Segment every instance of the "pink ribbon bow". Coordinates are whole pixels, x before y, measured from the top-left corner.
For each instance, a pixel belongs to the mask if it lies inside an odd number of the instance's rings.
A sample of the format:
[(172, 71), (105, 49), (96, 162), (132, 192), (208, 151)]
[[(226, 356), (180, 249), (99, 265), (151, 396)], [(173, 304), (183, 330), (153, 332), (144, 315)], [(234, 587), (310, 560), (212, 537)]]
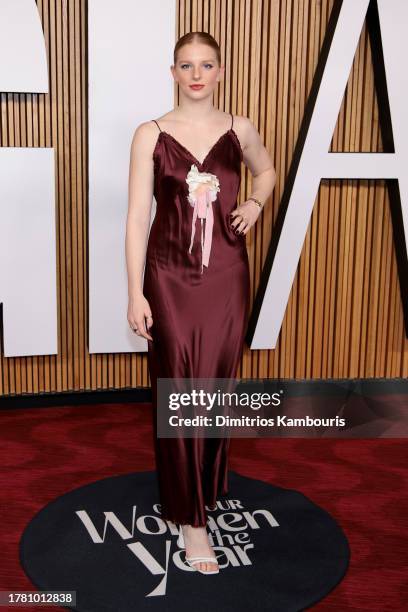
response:
[[(212, 241), (214, 218), (212, 203), (216, 201), (218, 192), (220, 191), (219, 180), (217, 176), (211, 173), (205, 172), (200, 172), (195, 164), (192, 164), (186, 178), (189, 188), (188, 200), (191, 206), (194, 208), (193, 213), (191, 233), (191, 240), (188, 252), (191, 253), (195, 232), (196, 221), (200, 218), (201, 224), (201, 249), (202, 253), (201, 274), (203, 273), (203, 266), (208, 267)], [(204, 233), (204, 221), (205, 223), (205, 236)]]
[[(197, 218), (201, 220), (201, 246), (202, 256), (201, 273), (203, 273), (203, 266), (208, 267), (211, 249), (212, 239), (214, 220), (213, 209), (211, 204), (210, 189), (208, 188), (199, 192), (194, 199), (194, 208), (192, 221), (191, 240), (189, 250), (190, 254), (192, 248), (194, 239), (196, 222)], [(204, 219), (205, 221), (205, 233), (204, 230)]]

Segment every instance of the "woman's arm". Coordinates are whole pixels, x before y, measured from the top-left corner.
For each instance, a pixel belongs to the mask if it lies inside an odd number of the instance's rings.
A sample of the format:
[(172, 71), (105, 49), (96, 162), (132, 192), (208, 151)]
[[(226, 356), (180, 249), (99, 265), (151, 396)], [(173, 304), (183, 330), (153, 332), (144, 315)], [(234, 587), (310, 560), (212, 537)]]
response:
[(142, 124), (136, 129), (131, 143), (128, 190), (128, 208), (125, 245), (128, 282), (128, 295), (129, 299), (128, 320), (132, 329), (138, 328), (139, 334), (147, 339), (153, 340), (146, 330), (145, 318), (147, 318), (147, 329), (152, 325), (152, 320), (150, 307), (143, 294), (142, 283), (150, 221), (153, 196), (153, 182), (154, 176), (152, 156), (157, 135), (150, 121)]
[[(276, 183), (276, 174), (271, 157), (265, 147), (257, 130), (251, 121), (245, 117), (237, 117), (237, 121), (243, 153), (243, 161), (250, 171), (252, 176), (252, 191), (250, 196), (256, 199), (263, 205), (272, 192)], [(233, 221), (231, 225), (236, 233), (246, 234), (255, 223), (262, 209), (252, 200), (249, 197), (245, 202), (235, 209), (231, 214)]]

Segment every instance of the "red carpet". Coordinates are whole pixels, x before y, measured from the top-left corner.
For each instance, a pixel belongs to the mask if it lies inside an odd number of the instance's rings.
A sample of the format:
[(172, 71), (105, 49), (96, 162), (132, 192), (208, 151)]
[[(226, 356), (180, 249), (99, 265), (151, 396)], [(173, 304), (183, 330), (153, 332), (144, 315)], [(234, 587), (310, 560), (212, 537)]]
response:
[[(334, 516), (346, 533), (351, 547), (351, 560), (349, 570), (340, 585), (313, 609), (343, 611), (352, 610), (387, 611), (405, 609), (408, 599), (407, 564), (407, 440), (381, 440), (233, 439), (231, 443), (230, 468), (243, 475), (264, 480), (280, 486), (299, 490)], [(152, 445), (151, 411), (149, 405), (108, 404), (89, 406), (7, 410), (1, 411), (1, 496), (0, 519), (1, 539), (0, 590), (36, 590), (21, 569), (18, 554), (18, 542), (24, 527), (43, 505), (67, 491), (97, 479), (129, 472), (155, 469)], [(24, 610), (40, 610), (38, 606)], [(60, 609), (47, 606), (47, 610)]]

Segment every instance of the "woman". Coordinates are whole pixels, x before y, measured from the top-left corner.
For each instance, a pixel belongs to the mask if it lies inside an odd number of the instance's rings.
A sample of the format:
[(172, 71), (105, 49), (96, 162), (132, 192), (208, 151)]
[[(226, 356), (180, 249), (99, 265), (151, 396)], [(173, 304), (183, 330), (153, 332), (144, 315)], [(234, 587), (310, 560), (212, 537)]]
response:
[[(143, 123), (135, 130), (131, 148), (129, 182), (129, 207), (126, 232), (126, 251), (129, 296), (128, 321), (132, 330), (148, 340), (148, 362), (152, 386), (153, 406), (157, 410), (157, 378), (234, 378), (242, 354), (249, 300), (249, 269), (245, 236), (259, 217), (263, 204), (273, 190), (276, 176), (271, 159), (253, 125), (248, 119), (215, 109), (212, 100), (214, 90), (224, 74), (219, 46), (213, 37), (203, 32), (192, 32), (180, 38), (175, 47), (172, 74), (179, 87), (180, 105), (161, 117)], [(158, 438), (155, 420), (155, 448), (162, 517), (182, 526), (178, 545), (185, 546), (187, 563), (202, 573), (217, 573), (219, 568), (205, 528), (207, 517), (205, 508), (214, 508), (218, 496), (227, 494), (227, 465), (228, 439), (200, 438)], [(241, 160), (245, 163), (253, 176), (251, 197), (236, 208), (240, 183)], [(153, 194), (157, 203), (157, 212), (147, 241)], [(142, 277), (146, 255), (146, 264), (143, 284)]]

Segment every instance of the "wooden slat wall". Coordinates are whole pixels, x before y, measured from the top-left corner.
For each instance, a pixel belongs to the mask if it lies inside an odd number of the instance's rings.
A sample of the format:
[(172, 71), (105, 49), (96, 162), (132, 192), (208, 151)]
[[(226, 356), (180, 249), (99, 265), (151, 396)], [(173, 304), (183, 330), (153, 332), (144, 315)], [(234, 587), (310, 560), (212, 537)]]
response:
[[(331, 180), (322, 182), (308, 231), (276, 350), (245, 351), (238, 377), (330, 378), (349, 377), (405, 377), (408, 373), (408, 344), (405, 338), (387, 190), (383, 181), (347, 181)], [(87, 314), (86, 256), (87, 210), (86, 178), (87, 164), (86, 0), (37, 0), (46, 40), (51, 79), (49, 95), (1, 94), (0, 146), (55, 147), (57, 163), (57, 186), (59, 310), (60, 352), (55, 356), (5, 359), (1, 354), (0, 395), (149, 386), (146, 354), (88, 355), (86, 344)], [(273, 158), (277, 173), (277, 185), (259, 220), (247, 238), (252, 278), (252, 300), (255, 294), (327, 24), (334, 0), (178, 0), (176, 37), (192, 30), (210, 31), (220, 43), (226, 69), (225, 81), (221, 83), (215, 104), (225, 110), (252, 118)], [(364, 28), (332, 141), (332, 151), (382, 151), (368, 34)], [(251, 193), (251, 176), (243, 165), (241, 202)]]

